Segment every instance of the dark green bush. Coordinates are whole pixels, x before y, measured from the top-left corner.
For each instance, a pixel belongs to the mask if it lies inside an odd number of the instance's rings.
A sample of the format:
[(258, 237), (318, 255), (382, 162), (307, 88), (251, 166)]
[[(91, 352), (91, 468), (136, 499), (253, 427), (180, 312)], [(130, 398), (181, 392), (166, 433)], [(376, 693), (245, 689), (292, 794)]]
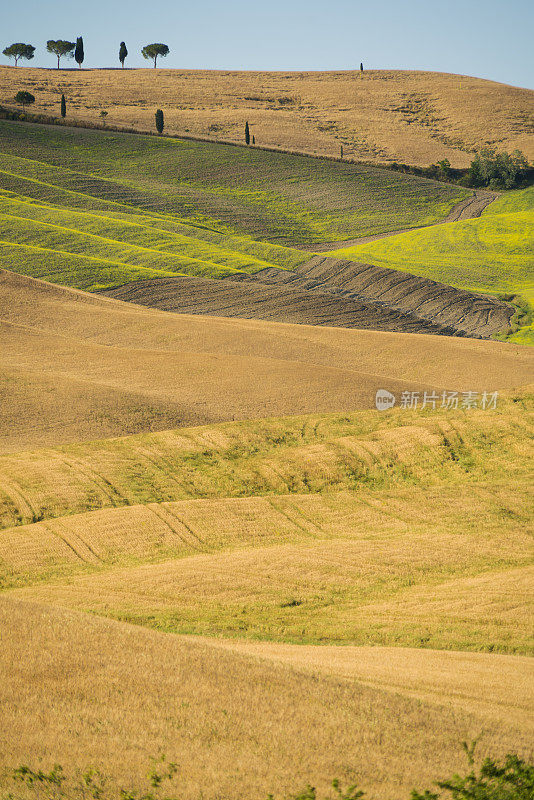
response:
[(22, 105), (22, 106), (29, 105), (35, 102), (35, 96), (27, 91), (19, 91), (15, 96), (15, 102)]
[(475, 187), (486, 187), (498, 189), (502, 188), (507, 189), (516, 188), (523, 184), (529, 168), (528, 160), (518, 149), (509, 154), (504, 152), (499, 153), (489, 147), (477, 153), (470, 166), (468, 173), (469, 185)]

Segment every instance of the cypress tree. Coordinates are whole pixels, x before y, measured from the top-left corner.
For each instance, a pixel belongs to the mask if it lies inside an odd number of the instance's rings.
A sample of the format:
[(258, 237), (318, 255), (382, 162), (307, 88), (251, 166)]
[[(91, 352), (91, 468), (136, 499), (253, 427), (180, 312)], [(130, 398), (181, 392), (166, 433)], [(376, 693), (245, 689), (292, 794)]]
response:
[(363, 64), (361, 61), (360, 66), (360, 71), (362, 75), (364, 70)]
[(125, 60), (128, 55), (128, 51), (126, 45), (124, 41), (123, 40), (120, 44), (119, 53), (119, 61), (121, 64), (122, 68), (124, 68), (124, 64)]
[(156, 128), (159, 134), (162, 134), (164, 127), (164, 119), (163, 112), (160, 108), (156, 111), (155, 118)]
[(252, 144), (255, 145), (255, 136), (253, 136), (252, 139)]
[(249, 125), (248, 121), (246, 121), (245, 128), (245, 141), (248, 146), (250, 143), (250, 132)]
[(77, 37), (74, 56), (75, 60), (80, 68), (84, 60), (84, 54), (83, 37)]
[(61, 117), (64, 118), (66, 117), (66, 101), (65, 96), (66, 95), (62, 94), (61, 99)]

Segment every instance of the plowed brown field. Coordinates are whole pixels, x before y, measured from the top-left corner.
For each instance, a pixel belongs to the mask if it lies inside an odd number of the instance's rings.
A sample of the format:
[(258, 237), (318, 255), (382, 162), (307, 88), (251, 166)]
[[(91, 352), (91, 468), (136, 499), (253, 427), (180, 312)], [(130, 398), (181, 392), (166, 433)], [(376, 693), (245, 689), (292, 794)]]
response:
[[(382, 387), (394, 392), (434, 388), (467, 391), (496, 390), (524, 385), (530, 380), (533, 355), (525, 347), (446, 337), (428, 336), (169, 314), (67, 289), (4, 271), (0, 273), (3, 397), (0, 405), (2, 446), (16, 449), (85, 438), (202, 422), (264, 417), (271, 415), (350, 410), (373, 407), (376, 390)], [(85, 392), (85, 399), (73, 414), (73, 404)], [(12, 383), (18, 406), (13, 405)]]

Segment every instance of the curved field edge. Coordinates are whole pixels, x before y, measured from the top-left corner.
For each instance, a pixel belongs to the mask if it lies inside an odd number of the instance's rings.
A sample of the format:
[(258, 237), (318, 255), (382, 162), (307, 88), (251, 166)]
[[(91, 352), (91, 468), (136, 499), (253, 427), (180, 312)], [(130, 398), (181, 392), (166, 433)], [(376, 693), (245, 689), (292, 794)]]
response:
[(532, 398), (516, 395), (498, 411), (357, 413), (230, 424), (124, 438), (1, 457), (0, 470), (4, 525), (0, 550), (4, 585), (19, 595), (85, 610), (169, 632), (304, 642), (334, 642), (528, 653), (531, 648), (528, 602), (530, 575), (528, 524), (531, 516), (528, 469)]
[[(372, 263), (392, 269), (403, 270), (471, 291), (500, 295), (520, 295), (532, 309), (534, 301), (534, 211), (534, 188), (504, 194), (487, 207), (480, 218), (460, 221), (409, 232), (350, 248), (334, 251), (329, 255)], [(524, 325), (525, 330), (521, 330), (512, 337), (513, 342), (526, 342), (531, 334)]]
[[(503, 489), (497, 502), (477, 497), (490, 489), (482, 485), (471, 503), (473, 524), (462, 524), (470, 493), (460, 493), (462, 509), (450, 491), (428, 494), (438, 513), (424, 515), (417, 524), (413, 510), (423, 498), (415, 493), (344, 495), (224, 501), (194, 501), (109, 512), (96, 519), (76, 517), (3, 532), (2, 561), (17, 582), (24, 581), (24, 566), (38, 583), (10, 591), (16, 596), (87, 611), (171, 633), (188, 633), (274, 641), (417, 647), (454, 650), (533, 654), (534, 650), (530, 627), (529, 593), (534, 567), (526, 555), (530, 537), (516, 531), (517, 522), (502, 524), (511, 496)], [(105, 564), (103, 534), (112, 532), (110, 561)], [(255, 512), (266, 513), (267, 520), (250, 530)], [(29, 562), (45, 555), (40, 577)], [(392, 507), (398, 516), (391, 520)]]
[(257, 145), (338, 157), (343, 144), (344, 158), (377, 162), (400, 162), (425, 166), (447, 158), (454, 167), (468, 167), (473, 152), (493, 143), (510, 153), (518, 147), (531, 160), (534, 156), (531, 133), (532, 91), (464, 75), (404, 70), (366, 70), (363, 76), (357, 71), (313, 72), (227, 72), (166, 69), (163, 64), (158, 70), (136, 69), (121, 71), (99, 69), (64, 72), (26, 67), (23, 72), (0, 66), (0, 103), (12, 105), (16, 89), (34, 90), (39, 84), (34, 112), (59, 118), (61, 93), (65, 93), (67, 104), (67, 122), (94, 127), (99, 108), (108, 109), (107, 124), (154, 132), (154, 96), (165, 111), (165, 133), (243, 143), (243, 125), (248, 120)]
[(501, 486), (504, 475), (519, 484), (527, 479), (532, 437), (532, 395), (520, 392), (508, 399), (500, 398), (497, 410), (395, 410), (381, 414), (375, 411), (272, 418), (147, 433), (0, 456), (0, 523), (3, 528), (104, 508), (195, 499), (262, 495), (307, 494), (345, 490), (356, 491), (404, 487), (427, 489), (441, 485), (473, 485), (491, 479)]
[[(456, 770), (461, 754), (461, 739), (471, 740), (485, 727), (479, 755), (529, 751), (528, 730), (505, 713), (489, 722), (476, 703), (480, 690), (468, 688), (462, 709), (404, 695), (387, 687), (372, 687), (339, 675), (313, 674), (251, 655), (227, 652), (206, 642), (192, 641), (87, 615), (1, 596), (0, 623), (3, 644), (0, 660), (6, 679), (0, 686), (0, 698), (6, 729), (3, 750), (4, 764), (60, 763), (82, 769), (92, 766), (101, 769), (120, 786), (144, 786), (150, 759), (163, 747), (168, 759), (181, 765), (169, 794), (191, 799), (220, 796), (233, 800), (266, 796), (270, 791), (285, 795), (309, 781), (326, 792), (332, 776), (355, 778), (378, 800), (405, 800), (413, 784), (425, 785)], [(482, 654), (461, 662), (492, 685), (491, 672), (495, 657)], [(516, 676), (519, 658), (496, 656), (509, 665), (507, 675)], [(62, 680), (50, 680), (50, 668)]]

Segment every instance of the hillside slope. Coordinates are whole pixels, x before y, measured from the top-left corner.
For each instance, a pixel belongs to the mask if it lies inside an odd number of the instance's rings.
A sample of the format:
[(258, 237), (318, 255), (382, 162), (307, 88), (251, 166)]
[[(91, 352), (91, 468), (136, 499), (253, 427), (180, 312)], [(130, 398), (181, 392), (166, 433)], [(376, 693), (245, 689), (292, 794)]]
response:
[(472, 194), (464, 188), (374, 167), (209, 143), (5, 121), (0, 119), (1, 154), (0, 159), (0, 187), (19, 195), (72, 208), (103, 206), (109, 211), (172, 215), (170, 222), (191, 224), (210, 233), (230, 233), (283, 245), (305, 245), (429, 224), (443, 220), (454, 206)]
[(404, 270), (467, 290), (488, 292), (494, 294), (516, 292), (534, 299), (534, 187), (504, 194), (485, 208), (481, 217), (402, 233), (351, 247), (334, 250), (329, 255), (334, 257), (365, 261), (387, 268)]
[(59, 97), (64, 92), (67, 100), (67, 117), (98, 124), (100, 109), (108, 110), (108, 123), (154, 131), (154, 109), (164, 108), (166, 132), (242, 142), (246, 119), (258, 144), (339, 157), (341, 144), (348, 158), (376, 162), (397, 161), (424, 166), (444, 158), (460, 168), (469, 164), (474, 150), (489, 144), (510, 151), (519, 147), (530, 159), (534, 158), (533, 121), (533, 91), (466, 76), (440, 73), (391, 70), (367, 70), (362, 77), (358, 72), (283, 73), (174, 70), (56, 70), (1, 67), (0, 72), (0, 103), (11, 104), (16, 90), (25, 89), (36, 95), (35, 110), (59, 116)]
[(528, 524), (531, 517), (530, 464), (532, 445), (532, 398), (522, 392), (500, 400), (497, 408), (372, 411), (237, 422), (118, 438), (0, 456), (0, 584), (23, 597), (86, 610), (170, 632), (207, 634), (299, 642), (332, 642), (529, 653), (532, 647), (528, 598), (532, 572)]
[[(395, 392), (428, 390), (492, 391), (524, 385), (531, 374), (532, 357), (519, 346), (456, 338), (319, 327), (165, 313), (53, 285), (5, 271), (0, 273), (0, 367), (3, 374), (0, 437), (3, 448), (18, 448), (88, 438), (206, 422), (324, 411), (344, 411), (373, 407), (376, 390), (383, 387)], [(80, 407), (72, 405), (85, 395)]]
[[(486, 728), (479, 755), (528, 750), (528, 738), (516, 720), (525, 702), (516, 680), (525, 660), (508, 656), (502, 666), (511, 680), (517, 705), (513, 718), (506, 718), (506, 704), (500, 718), (484, 716), (477, 700), (491, 697), (497, 708), (505, 693), (468, 685), (462, 710), (407, 696), (387, 686), (370, 687), (355, 679), (302, 671), (249, 656), (222, 651), (216, 647), (73, 612), (18, 601), (5, 596), (0, 599), (1, 667), (0, 702), (6, 732), (2, 748), (6, 766), (61, 763), (66, 769), (96, 767), (125, 789), (144, 788), (151, 757), (157, 757), (163, 742), (167, 758), (178, 763), (179, 771), (168, 793), (189, 800), (222, 797), (235, 800), (266, 797), (270, 791), (281, 797), (301, 789), (310, 781), (322, 791), (327, 790), (334, 776), (349, 784), (356, 780), (378, 800), (405, 800), (414, 784), (422, 788), (457, 769), (461, 753), (460, 739), (470, 739)], [(495, 663), (491, 655), (477, 654), (460, 660), (485, 684)], [(434, 671), (441, 657), (434, 655)]]

